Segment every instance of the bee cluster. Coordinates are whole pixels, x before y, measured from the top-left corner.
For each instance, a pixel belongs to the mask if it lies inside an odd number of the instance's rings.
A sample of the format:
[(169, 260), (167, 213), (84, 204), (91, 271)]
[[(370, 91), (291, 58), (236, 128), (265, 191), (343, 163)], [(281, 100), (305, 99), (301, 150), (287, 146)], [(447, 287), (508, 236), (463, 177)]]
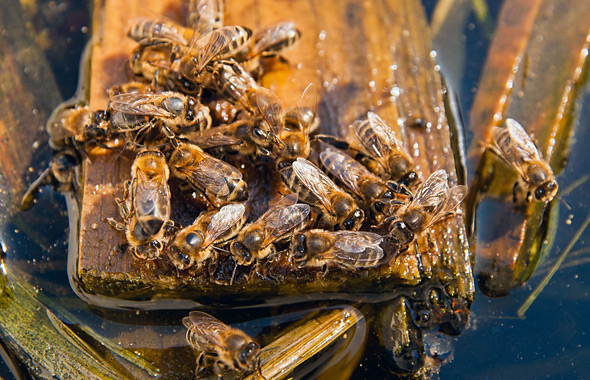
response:
[[(64, 187), (73, 180), (66, 174), (68, 166), (79, 162), (89, 147), (96, 146), (113, 149), (113, 142), (124, 141), (124, 149), (135, 153), (130, 179), (126, 181), (122, 199), (117, 199), (120, 221), (112, 217), (105, 219), (116, 229), (124, 233), (128, 249), (137, 257), (145, 260), (166, 259), (179, 271), (194, 273), (222, 257), (232, 261), (234, 268), (249, 267), (263, 273), (262, 264), (282, 258), (294, 268), (321, 268), (336, 267), (347, 270), (380, 266), (407, 248), (417, 235), (454, 212), (467, 192), (464, 186), (449, 187), (445, 170), (434, 171), (422, 184), (418, 182), (411, 157), (393, 131), (376, 113), (368, 112), (367, 117), (354, 123), (355, 141), (345, 141), (326, 135), (314, 135), (320, 122), (315, 112), (317, 90), (310, 84), (295, 107), (288, 110), (278, 96), (257, 82), (263, 74), (268, 60), (283, 59), (281, 54), (296, 43), (301, 35), (293, 22), (281, 22), (253, 32), (244, 26), (223, 26), (223, 1), (191, 1), (187, 27), (165, 19), (140, 18), (129, 29), (129, 36), (138, 42), (129, 59), (131, 82), (109, 88), (108, 109), (97, 111), (82, 105), (58, 109), (48, 124), (51, 146), (60, 149), (53, 164), (31, 188), (22, 203), (29, 204), (39, 186), (50, 183)], [(258, 162), (281, 175), (285, 195), (248, 225), (249, 189), (242, 172), (228, 162), (237, 162), (244, 170)], [(173, 221), (171, 200), (176, 194), (169, 185), (171, 176), (181, 183), (180, 191), (202, 200), (201, 212), (192, 223)]]

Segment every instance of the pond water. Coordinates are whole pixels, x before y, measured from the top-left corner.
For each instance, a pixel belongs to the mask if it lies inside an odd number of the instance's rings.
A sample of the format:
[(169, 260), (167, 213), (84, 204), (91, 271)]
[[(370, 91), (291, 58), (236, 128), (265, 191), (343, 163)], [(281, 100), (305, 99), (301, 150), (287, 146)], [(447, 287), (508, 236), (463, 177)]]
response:
[[(528, 283), (504, 297), (490, 298), (478, 291), (471, 309), (470, 323), (460, 336), (444, 338), (453, 344), (452, 360), (441, 368), (439, 379), (502, 379), (506, 378), (529, 379), (590, 379), (590, 326), (587, 322), (590, 311), (590, 230), (585, 231), (557, 272), (522, 318), (517, 318), (517, 311), (548, 272), (590, 213), (590, 173), (586, 164), (589, 158), (586, 143), (590, 144), (590, 85), (580, 95), (578, 124), (568, 164), (558, 178), (561, 189), (572, 189), (562, 197), (570, 205), (571, 211), (557, 201), (554, 206), (554, 237), (550, 237), (548, 254)], [(68, 223), (63, 196), (47, 189), (41, 196), (38, 205), (30, 212), (39, 219), (37, 224), (29, 225), (17, 216), (0, 227), (3, 247), (7, 254), (7, 267), (21, 270), (31, 275), (30, 282), (51, 302), (57, 302), (72, 314), (63, 318), (90, 326), (107, 338), (115, 337), (131, 348), (139, 336), (145, 335), (150, 343), (136, 350), (149, 358), (155, 351), (163, 351), (169, 367), (180, 372), (163, 378), (191, 378), (191, 370), (183, 373), (178, 369), (195, 367), (191, 354), (184, 344), (184, 329), (179, 321), (189, 312), (185, 310), (149, 311), (116, 311), (87, 305), (72, 292), (65, 269), (67, 261)], [(488, 3), (490, 22), (484, 27), (470, 14), (462, 31), (466, 44), (464, 67), (457, 89), (464, 116), (468, 114), (476, 90), (492, 28), (500, 5), (500, 0)], [(62, 94), (67, 97), (75, 86), (75, 55), (80, 54), (85, 34), (80, 32), (85, 25), (63, 20), (71, 26), (60, 32), (72, 39), (65, 46), (57, 47), (49, 56), (64, 58), (52, 63), (60, 80)], [(216, 316), (254, 335), (272, 323), (287, 323), (314, 309), (314, 304), (302, 304), (288, 308), (289, 314), (272, 319), (267, 310), (257, 309), (236, 312), (222, 311)], [(365, 358), (352, 375), (353, 379), (398, 378), (386, 371), (380, 363), (381, 357)], [(77, 17), (71, 16), (71, 20), (88, 20), (88, 9), (82, 5), (64, 2)], [(315, 370), (327, 364), (320, 361), (313, 364), (297, 376), (304, 378), (321, 377), (321, 371)], [(4, 379), (19, 378), (9, 372), (8, 360), (4, 356), (0, 374)], [(426, 1), (425, 6), (430, 14), (435, 1)], [(350, 352), (341, 349), (335, 353), (347, 358)]]

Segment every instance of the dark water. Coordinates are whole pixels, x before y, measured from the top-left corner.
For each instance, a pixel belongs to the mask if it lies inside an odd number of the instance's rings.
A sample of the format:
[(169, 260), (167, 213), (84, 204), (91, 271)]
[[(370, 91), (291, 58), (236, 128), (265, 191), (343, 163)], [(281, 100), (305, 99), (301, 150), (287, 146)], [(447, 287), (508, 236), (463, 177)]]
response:
[[(585, 379), (590, 378), (590, 327), (587, 322), (590, 311), (590, 265), (590, 230), (584, 233), (565, 262), (527, 312), (524, 319), (517, 318), (517, 311), (564, 249), (590, 212), (590, 178), (563, 197), (573, 209), (569, 210), (556, 202), (555, 237), (548, 242), (552, 247), (530, 282), (503, 298), (490, 298), (478, 292), (473, 305), (470, 324), (460, 336), (444, 338), (453, 343), (452, 361), (441, 368), (440, 379)], [(171, 368), (192, 368), (192, 353), (184, 348), (184, 328), (178, 324), (187, 310), (155, 312), (117, 311), (88, 306), (71, 291), (66, 273), (68, 224), (63, 197), (48, 190), (41, 195), (39, 203), (33, 211), (40, 221), (32, 227), (17, 218), (2, 227), (2, 241), (6, 247), (8, 268), (18, 268), (32, 275), (33, 282), (49, 298), (65, 304), (80, 323), (99, 329), (104, 336), (120, 339), (128, 335), (130, 343), (144, 331), (166, 337), (170, 345), (178, 348), (164, 352), (163, 363)], [(40, 28), (48, 27), (60, 43), (53, 45), (47, 52), (65, 97), (71, 95), (76, 84), (76, 67), (86, 35), (82, 27), (88, 25), (88, 10), (82, 2), (40, 2), (48, 9), (44, 16), (42, 11), (32, 21)], [(490, 21), (485, 27), (470, 13), (462, 33), (466, 44), (464, 67), (457, 89), (464, 114), (468, 114), (477, 86), (490, 36), (500, 3), (495, 1), (490, 3)], [(588, 85), (579, 100), (579, 117), (576, 135), (568, 165), (558, 178), (561, 189), (567, 189), (572, 184), (590, 174), (586, 164), (589, 157), (586, 146), (590, 141), (590, 89)], [(254, 335), (270, 324), (265, 310), (249, 310), (238, 313), (224, 311), (217, 316)], [(363, 360), (364, 367), (355, 370), (354, 379), (397, 378), (381, 368), (377, 358)], [(138, 350), (148, 358), (160, 348), (150, 342)], [(289, 310), (300, 316), (314, 306), (302, 304)], [(1, 366), (0, 375), (6, 379), (13, 378), (6, 366)], [(432, 11), (435, 1), (425, 1), (427, 12)], [(190, 378), (190, 371), (184, 373), (167, 378)], [(60, 12), (51, 11), (52, 7), (67, 4)], [(293, 317), (286, 317), (273, 322), (281, 323)], [(301, 372), (300, 377), (312, 377)], [(310, 368), (311, 374), (319, 375)]]

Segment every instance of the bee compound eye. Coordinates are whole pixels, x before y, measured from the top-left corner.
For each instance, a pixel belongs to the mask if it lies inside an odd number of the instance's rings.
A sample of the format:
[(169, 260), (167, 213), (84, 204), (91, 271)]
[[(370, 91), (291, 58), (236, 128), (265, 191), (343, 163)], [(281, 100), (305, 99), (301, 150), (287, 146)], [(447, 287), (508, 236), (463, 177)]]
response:
[(180, 116), (183, 113), (184, 109), (184, 103), (182, 99), (177, 97), (170, 97), (168, 100), (166, 108), (172, 113), (176, 116)]
[(203, 241), (202, 236), (200, 233), (191, 232), (186, 235), (185, 240), (186, 244), (192, 248), (196, 248), (200, 247)]

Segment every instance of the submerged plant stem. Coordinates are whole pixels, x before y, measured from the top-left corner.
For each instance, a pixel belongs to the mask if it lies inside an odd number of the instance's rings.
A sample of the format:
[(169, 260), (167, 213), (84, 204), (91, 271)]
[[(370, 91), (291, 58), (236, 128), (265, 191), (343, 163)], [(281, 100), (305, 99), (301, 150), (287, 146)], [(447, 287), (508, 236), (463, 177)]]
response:
[(554, 265), (541, 282), (533, 292), (527, 299), (523, 305), (518, 309), (517, 314), (518, 318), (524, 318), (525, 313), (545, 287), (559, 268), (567, 256), (579, 239), (590, 223), (590, 213), (584, 222), (560, 256)]

